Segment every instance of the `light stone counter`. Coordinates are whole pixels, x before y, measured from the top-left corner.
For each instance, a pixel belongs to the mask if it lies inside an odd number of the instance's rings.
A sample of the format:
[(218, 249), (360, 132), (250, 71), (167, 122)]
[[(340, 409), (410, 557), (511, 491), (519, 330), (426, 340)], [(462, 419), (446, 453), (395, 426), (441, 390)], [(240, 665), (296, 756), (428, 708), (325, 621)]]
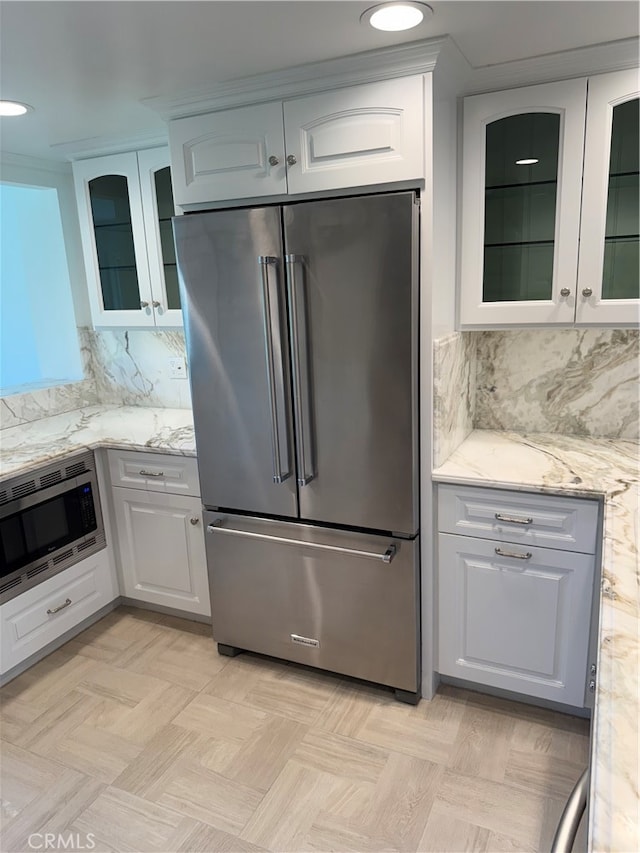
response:
[(434, 481), (583, 496), (603, 496), (605, 501), (604, 522), (603, 565), (597, 685), (593, 721), (589, 837), (589, 850), (627, 853), (640, 850), (639, 794), (638, 783), (640, 752), (639, 748), (640, 586), (637, 540), (640, 500), (638, 443), (634, 441), (575, 437), (541, 433), (527, 434), (475, 429), (433, 474)]
[(8, 428), (0, 431), (0, 477), (4, 478), (26, 472), (71, 454), (101, 447), (149, 451), (194, 456), (196, 452), (192, 411), (188, 409), (133, 407), (92, 406)]

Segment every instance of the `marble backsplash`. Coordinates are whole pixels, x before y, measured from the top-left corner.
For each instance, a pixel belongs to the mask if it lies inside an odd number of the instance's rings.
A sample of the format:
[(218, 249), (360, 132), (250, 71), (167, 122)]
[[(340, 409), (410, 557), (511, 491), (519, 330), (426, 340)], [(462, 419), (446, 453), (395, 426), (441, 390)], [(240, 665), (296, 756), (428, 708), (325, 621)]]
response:
[(640, 438), (639, 417), (640, 331), (594, 328), (590, 329), (528, 329), (453, 333), (434, 342), (434, 466), (439, 467), (474, 428), (517, 432), (539, 432), (621, 439)]
[(452, 333), (434, 342), (434, 388), (433, 443), (434, 467), (439, 467), (467, 437), (474, 427), (476, 376), (476, 342), (474, 333)]
[(85, 379), (81, 381), (0, 398), (0, 430), (95, 404), (177, 408), (191, 408), (190, 389), (188, 380), (171, 378), (168, 361), (171, 356), (185, 356), (184, 333), (180, 330), (161, 331), (151, 330), (100, 330), (78, 329), (79, 339), (82, 354)]
[(520, 432), (543, 432), (625, 439), (639, 439), (639, 414), (640, 334), (639, 330), (594, 329), (541, 329), (475, 333), (477, 342), (477, 359), (474, 428)]
[(92, 371), (99, 403), (106, 405), (130, 405), (175, 408), (191, 408), (190, 386), (187, 379), (176, 379), (171, 376), (168, 361), (171, 356), (186, 356), (184, 334), (182, 330), (101, 330), (87, 332), (91, 341)]

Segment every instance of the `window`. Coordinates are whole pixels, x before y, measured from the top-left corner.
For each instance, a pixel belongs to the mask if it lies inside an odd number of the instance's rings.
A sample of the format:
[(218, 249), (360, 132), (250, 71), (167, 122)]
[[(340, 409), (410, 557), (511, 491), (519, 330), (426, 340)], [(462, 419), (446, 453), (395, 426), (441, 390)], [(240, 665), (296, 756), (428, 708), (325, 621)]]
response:
[(57, 189), (0, 182), (0, 396), (76, 381), (84, 378), (74, 312)]

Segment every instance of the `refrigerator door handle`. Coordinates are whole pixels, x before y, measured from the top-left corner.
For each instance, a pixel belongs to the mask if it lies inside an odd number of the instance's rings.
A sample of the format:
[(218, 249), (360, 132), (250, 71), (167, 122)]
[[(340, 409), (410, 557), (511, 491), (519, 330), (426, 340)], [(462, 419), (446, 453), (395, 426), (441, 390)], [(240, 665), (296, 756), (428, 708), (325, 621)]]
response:
[[(270, 266), (277, 264), (278, 258), (270, 256), (258, 256), (258, 262), (261, 271), (262, 287), (262, 297), (265, 349), (269, 395), (272, 441), (273, 483), (282, 484), (290, 475), (290, 469), (287, 452), (287, 469), (283, 473), (280, 444), (276, 368), (273, 342), (272, 315), (271, 299), (268, 270)], [(280, 316), (279, 293), (279, 287), (275, 309), (278, 319)], [(280, 363), (280, 376), (284, 377), (283, 366)], [(277, 332), (281, 341), (279, 318)], [(281, 353), (282, 349), (280, 345), (277, 350)], [(282, 380), (284, 394), (284, 378)]]
[(228, 535), (302, 547), (307, 548), (337, 552), (350, 555), (379, 560), (387, 564), (391, 563), (397, 552), (398, 546), (392, 542), (382, 554), (374, 552), (331, 545), (258, 533), (222, 526), (222, 519), (207, 525), (207, 533), (220, 533)]
[(299, 300), (295, 274), (295, 264), (303, 262), (303, 255), (287, 254), (285, 258), (287, 278), (287, 286), (291, 311), (292, 349), (292, 361), (297, 455), (298, 485), (302, 487), (307, 485), (314, 477), (311, 449), (311, 434), (310, 423), (308, 431), (309, 443), (305, 439), (305, 410), (309, 412), (309, 385), (308, 376), (304, 375), (301, 362), (301, 351), (307, 356), (306, 319), (300, 324), (298, 315), (300, 310), (305, 310), (304, 289)]

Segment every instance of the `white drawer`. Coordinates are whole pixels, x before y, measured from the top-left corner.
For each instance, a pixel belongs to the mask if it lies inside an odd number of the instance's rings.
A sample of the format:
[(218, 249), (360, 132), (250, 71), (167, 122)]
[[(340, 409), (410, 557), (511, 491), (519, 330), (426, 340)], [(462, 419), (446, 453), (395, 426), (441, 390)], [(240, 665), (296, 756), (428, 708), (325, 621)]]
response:
[(196, 496), (200, 495), (197, 464), (196, 458), (173, 455), (128, 451), (108, 450), (108, 456), (110, 476), (112, 485), (151, 491)]
[(1, 653), (1, 669), (3, 674), (60, 636), (116, 598), (119, 593), (108, 550), (104, 549), (0, 606), (0, 618), (2, 642)]
[(438, 491), (439, 531), (445, 533), (450, 533), (592, 554), (595, 552), (598, 535), (598, 502), (594, 500), (559, 497), (554, 495), (513, 492), (503, 490), (440, 484)]

